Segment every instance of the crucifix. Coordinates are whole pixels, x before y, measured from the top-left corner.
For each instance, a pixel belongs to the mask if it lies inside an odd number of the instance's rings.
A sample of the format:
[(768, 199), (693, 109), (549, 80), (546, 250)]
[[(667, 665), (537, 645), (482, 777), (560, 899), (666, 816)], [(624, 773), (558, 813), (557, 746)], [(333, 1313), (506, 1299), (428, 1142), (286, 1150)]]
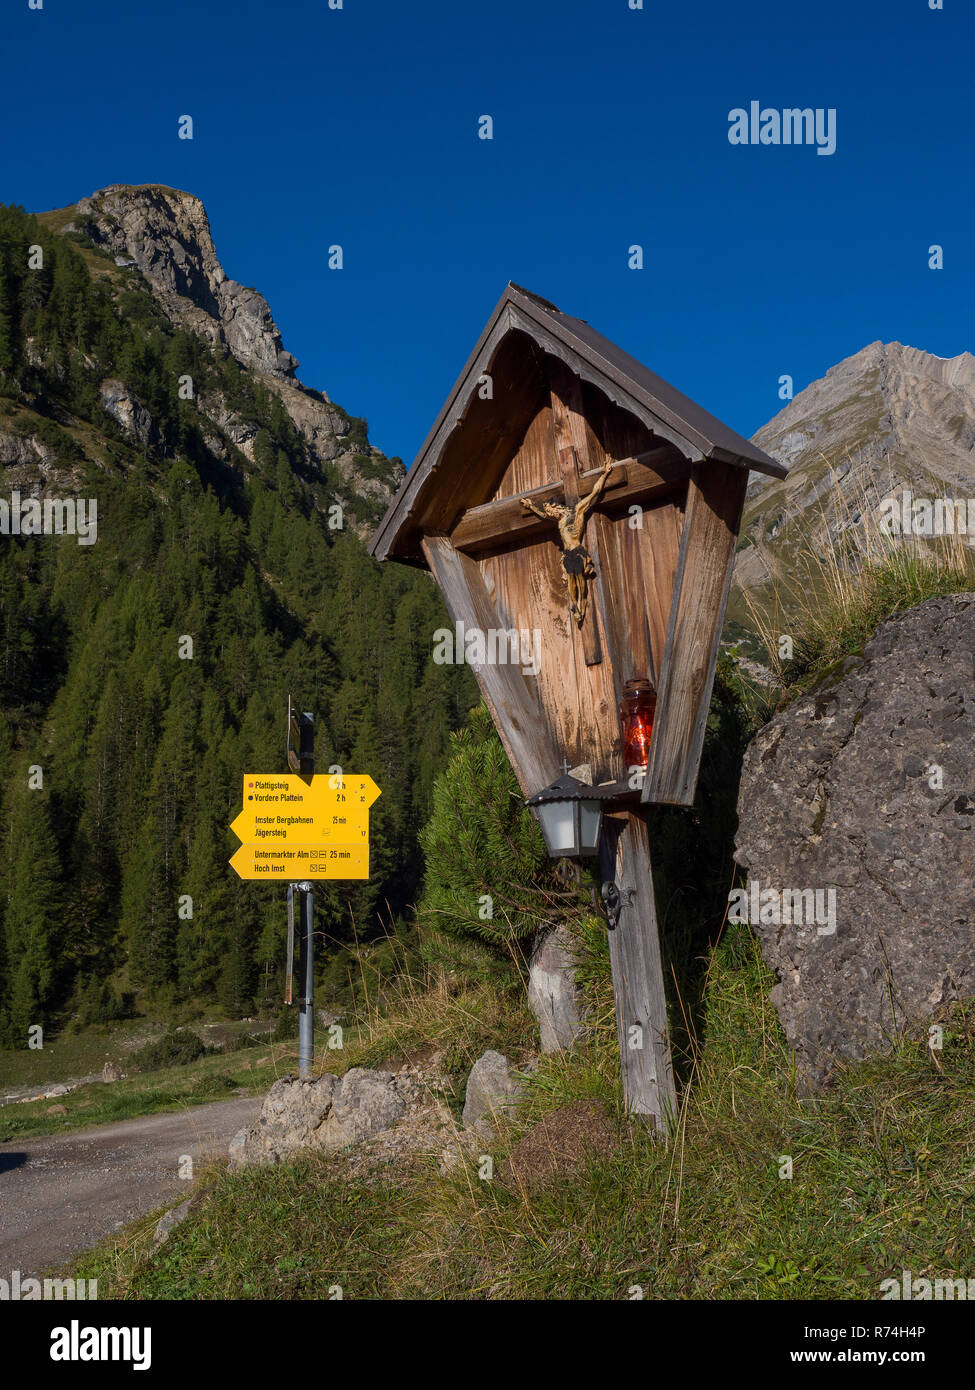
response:
[(564, 505), (551, 502), (539, 510), (526, 499), (522, 509), (556, 521), (562, 550), (561, 567), (568, 593), (570, 613), (581, 635), (586, 666), (600, 665), (603, 659), (595, 606), (587, 621), (589, 584), (598, 574), (598, 547), (594, 541), (589, 547), (583, 544), (587, 519), (606, 485), (613, 461), (607, 460), (594, 486), (585, 498), (580, 498), (580, 474), (591, 469), (586, 419), (580, 381), (564, 362), (553, 358), (547, 368), (553, 445), (561, 476)]
[(588, 602), (588, 581), (596, 577), (596, 569), (591, 556), (583, 542), (587, 517), (601, 494), (613, 465), (613, 459), (608, 458), (596, 482), (586, 497), (572, 502), (567, 495), (564, 505), (546, 501), (541, 508), (529, 498), (522, 499), (522, 507), (543, 519), (550, 518), (556, 521), (562, 546), (561, 565), (568, 592), (570, 612), (580, 630), (586, 617)]

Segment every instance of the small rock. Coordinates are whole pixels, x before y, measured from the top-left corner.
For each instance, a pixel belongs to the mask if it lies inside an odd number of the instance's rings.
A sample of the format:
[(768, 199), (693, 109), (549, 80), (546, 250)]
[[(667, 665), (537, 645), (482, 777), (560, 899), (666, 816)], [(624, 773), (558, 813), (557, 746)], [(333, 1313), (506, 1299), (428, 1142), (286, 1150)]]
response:
[(529, 965), (528, 999), (539, 1025), (542, 1053), (550, 1053), (569, 1048), (581, 1030), (578, 989), (575, 983), (570, 935), (567, 928), (563, 925), (541, 935), (534, 946)]
[(247, 1143), (252, 1131), (250, 1127), (242, 1127), (231, 1141), (229, 1148), (230, 1167), (235, 1168), (243, 1165), (246, 1160)]
[(508, 1060), (504, 1055), (489, 1049), (475, 1063), (468, 1077), (463, 1114), (464, 1127), (470, 1128), (476, 1125), (488, 1126), (496, 1117), (511, 1113), (521, 1089), (521, 1084), (512, 1077)]
[(68, 1113), (67, 1107), (62, 1104), (56, 1104), (46, 1109), (45, 1114), (50, 1115), (63, 1115)]
[(115, 1062), (107, 1061), (102, 1069), (101, 1078), (102, 1082), (107, 1083), (117, 1082), (125, 1078), (125, 1074), (121, 1067)]
[(326, 1127), (325, 1146), (329, 1148), (344, 1147), (390, 1127), (405, 1113), (406, 1103), (395, 1087), (393, 1073), (375, 1072), (360, 1068), (353, 1068), (344, 1076)]
[(395, 1125), (407, 1112), (420, 1104), (424, 1089), (410, 1076), (353, 1067), (341, 1078), (329, 1073), (307, 1082), (288, 1077), (276, 1082), (265, 1099), (257, 1126), (238, 1132), (230, 1146), (231, 1169), (246, 1165), (274, 1163), (307, 1148), (331, 1151), (357, 1144)]
[(164, 1214), (157, 1224), (154, 1236), (154, 1249), (162, 1244), (168, 1237), (171, 1231), (189, 1215), (193, 1197), (189, 1197), (180, 1204)]

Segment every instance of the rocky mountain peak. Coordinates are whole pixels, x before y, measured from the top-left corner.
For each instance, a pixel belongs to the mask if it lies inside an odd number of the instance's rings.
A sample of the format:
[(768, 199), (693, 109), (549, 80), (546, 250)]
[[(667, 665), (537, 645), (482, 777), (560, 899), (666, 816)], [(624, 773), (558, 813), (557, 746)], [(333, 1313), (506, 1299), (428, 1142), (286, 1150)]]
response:
[(863, 544), (868, 534), (863, 525), (879, 516), (883, 499), (906, 488), (918, 497), (967, 496), (975, 491), (975, 357), (968, 351), (947, 359), (898, 342), (877, 341), (846, 358), (804, 389), (754, 436), (754, 442), (790, 469), (787, 479), (756, 478), (750, 486), (743, 521), (729, 614), (748, 627), (748, 605), (741, 600), (746, 591), (762, 606), (776, 590), (775, 603), (788, 607), (788, 586), (796, 580), (798, 556), (834, 547), (845, 531), (855, 543)]
[(956, 463), (963, 462), (962, 476), (970, 476), (975, 435), (975, 357), (967, 351), (948, 359), (896, 342), (885, 344), (878, 340), (829, 369), (822, 378), (810, 384), (753, 437), (756, 443), (791, 468), (809, 459), (811, 453), (826, 457), (839, 446), (869, 448), (872, 454), (889, 458), (899, 452), (916, 453), (918, 461), (938, 467), (946, 480), (958, 481)]
[[(66, 208), (38, 214), (42, 225), (97, 249), (88, 269), (119, 295), (147, 289), (172, 326), (201, 338), (218, 359), (229, 356), (261, 391), (239, 395), (211, 371), (195, 396), (205, 446), (216, 466), (247, 470), (273, 446), (256, 398), (275, 395), (298, 435), (297, 446), (284, 454), (280, 429), (278, 433), (278, 457), (286, 457), (292, 468), (318, 481), (328, 477), (331, 491), (318, 500), (323, 508), (330, 497), (349, 511), (351, 525), (364, 538), (393, 495), (405, 471), (399, 458), (388, 458), (368, 440), (367, 422), (348, 413), (320, 390), (306, 386), (296, 377), (297, 360), (285, 350), (266, 299), (257, 291), (228, 277), (217, 255), (206, 210), (198, 196), (158, 184), (112, 184)], [(129, 381), (122, 380), (114, 365), (98, 384), (102, 408), (133, 441), (165, 455), (172, 446)], [(15, 438), (0, 431), (0, 460), (27, 469), (50, 454), (40, 438)], [(27, 357), (37, 350), (28, 340)]]
[(227, 348), (242, 365), (270, 377), (285, 381), (294, 379), (298, 361), (283, 348), (280, 335), (264, 296), (228, 277), (217, 256), (206, 211), (200, 199), (189, 193), (159, 185), (131, 186), (116, 183), (80, 200), (76, 207), (77, 223), (121, 265), (134, 264), (145, 278), (171, 321)]

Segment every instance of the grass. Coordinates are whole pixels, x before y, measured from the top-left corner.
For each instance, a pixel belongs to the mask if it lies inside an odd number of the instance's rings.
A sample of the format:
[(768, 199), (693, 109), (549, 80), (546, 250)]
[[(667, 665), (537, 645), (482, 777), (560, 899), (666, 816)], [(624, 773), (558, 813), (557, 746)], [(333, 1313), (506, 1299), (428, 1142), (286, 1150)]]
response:
[(0, 1094), (22, 1086), (40, 1087), (65, 1081), (74, 1077), (99, 1072), (108, 1060), (125, 1065), (133, 1047), (146, 1040), (146, 1021), (141, 1018), (107, 1025), (95, 1025), (76, 1033), (66, 1030), (58, 1034), (46, 1032), (43, 1048), (34, 1050), (21, 1048), (0, 1051)]
[[(543, 1059), (516, 1122), (483, 1147), (493, 1157), (494, 1177), (483, 1181), (474, 1158), (443, 1177), (433, 1156), (421, 1155), (365, 1176), (348, 1177), (341, 1156), (307, 1156), (276, 1168), (206, 1174), (200, 1203), (156, 1255), (149, 1253), (154, 1214), (75, 1262), (75, 1277), (97, 1278), (103, 1298), (329, 1298), (337, 1285), (346, 1299), (626, 1299), (637, 1285), (647, 1298), (778, 1299), (879, 1298), (881, 1281), (906, 1269), (946, 1277), (971, 1275), (975, 1149), (975, 1026), (963, 1007), (946, 1020), (943, 1051), (935, 1056), (920, 1037), (901, 1037), (891, 1054), (845, 1068), (830, 1088), (811, 1100), (797, 1096), (787, 1046), (766, 995), (773, 980), (747, 927), (730, 927), (710, 956), (703, 1016), (672, 1142), (666, 1147), (622, 1113), (612, 1022), (598, 1013), (605, 986), (593, 984), (597, 1018), (584, 1043), (567, 1056)], [(533, 1120), (578, 1098), (607, 1100), (620, 1122), (622, 1140), (614, 1155), (588, 1164), (571, 1181), (556, 1178), (526, 1191), (504, 1184), (502, 1161)], [(786, 1156), (792, 1159), (792, 1179), (780, 1176)]]
[[(20, 1048), (0, 1050), (0, 1095), (21, 1087), (42, 1088), (101, 1071), (106, 1062), (118, 1063), (125, 1070), (131, 1069), (133, 1054), (140, 1046), (161, 1036), (172, 1021), (147, 1016), (81, 1027), (73, 1026), (45, 1031), (43, 1049)], [(237, 1036), (269, 1028), (270, 1024), (239, 1021), (214, 1021), (198, 1020), (187, 1025), (201, 1036), (208, 1045), (228, 1043)]]
[[(767, 664), (786, 699), (812, 686), (826, 670), (846, 657), (860, 652), (883, 619), (933, 598), (975, 589), (975, 551), (965, 544), (966, 537), (951, 533), (927, 539), (886, 534), (873, 520), (874, 506), (863, 491), (847, 497), (836, 484), (832, 495), (821, 505), (816, 543), (799, 547), (794, 556), (795, 578), (780, 581), (760, 597), (743, 594), (750, 625), (759, 635)], [(780, 637), (791, 638), (791, 651), (780, 651)], [(900, 492), (891, 479), (890, 493)]]

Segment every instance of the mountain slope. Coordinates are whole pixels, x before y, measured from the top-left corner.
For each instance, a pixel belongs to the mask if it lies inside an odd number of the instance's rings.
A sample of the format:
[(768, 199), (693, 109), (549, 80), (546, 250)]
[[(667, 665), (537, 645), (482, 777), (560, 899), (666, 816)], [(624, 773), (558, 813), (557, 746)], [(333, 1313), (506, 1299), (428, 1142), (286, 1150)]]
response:
[[(231, 358), (264, 390), (278, 397), (304, 449), (306, 467), (329, 479), (334, 499), (349, 506), (355, 527), (365, 536), (399, 485), (404, 470), (400, 460), (390, 460), (367, 442), (365, 422), (349, 416), (323, 393), (304, 386), (296, 377), (297, 360), (284, 349), (267, 302), (258, 292), (229, 278), (218, 260), (204, 206), (194, 195), (159, 185), (113, 185), (80, 200), (76, 206), (40, 215), (40, 223), (102, 255), (88, 255), (89, 268), (124, 297), (135, 280), (148, 292), (173, 329), (186, 331), (206, 343), (219, 361)], [(216, 462), (240, 465), (246, 477), (259, 430), (257, 419), (217, 382), (196, 393), (199, 414), (213, 426), (204, 436)], [(106, 408), (132, 433), (145, 411), (137, 400), (116, 406), (110, 389)]]
[(771, 604), (773, 591), (782, 596), (801, 569), (801, 552), (846, 540), (862, 542), (884, 497), (908, 487), (916, 497), (967, 496), (975, 489), (975, 358), (968, 352), (947, 360), (908, 346), (875, 342), (835, 366), (805, 389), (754, 436), (754, 442), (790, 468), (786, 480), (757, 479), (750, 487), (743, 520), (729, 615), (747, 625), (745, 591), (758, 603)]
[[(239, 809), (243, 773), (285, 766), (283, 723), (289, 695), (316, 715), (316, 762), (371, 773), (383, 792), (371, 816), (371, 878), (367, 883), (318, 885), (315, 920), (327, 941), (321, 963), (346, 987), (341, 945), (355, 932), (367, 941), (415, 900), (422, 868), (417, 839), (450, 735), (476, 696), (468, 670), (432, 664), (431, 632), (447, 619), (429, 576), (372, 562), (361, 539), (395, 483), (400, 465), (369, 449), (364, 426), (297, 382), (259, 295), (205, 296), (218, 274), (195, 199), (116, 194), (94, 232), (73, 213), (36, 217), (0, 206), (0, 497), (82, 498), (97, 505), (97, 537), (82, 546), (73, 535), (0, 535), (0, 1040), (25, 1047), (28, 1027), (78, 1014), (89, 1022), (112, 1018), (128, 991), (167, 1009), (214, 1001), (233, 1014), (272, 1007), (280, 997), (285, 909), (279, 888), (238, 881), (227, 863), (237, 844), (228, 827)], [(146, 268), (116, 264), (111, 218), (127, 219)], [(198, 269), (176, 279), (180, 256)]]

